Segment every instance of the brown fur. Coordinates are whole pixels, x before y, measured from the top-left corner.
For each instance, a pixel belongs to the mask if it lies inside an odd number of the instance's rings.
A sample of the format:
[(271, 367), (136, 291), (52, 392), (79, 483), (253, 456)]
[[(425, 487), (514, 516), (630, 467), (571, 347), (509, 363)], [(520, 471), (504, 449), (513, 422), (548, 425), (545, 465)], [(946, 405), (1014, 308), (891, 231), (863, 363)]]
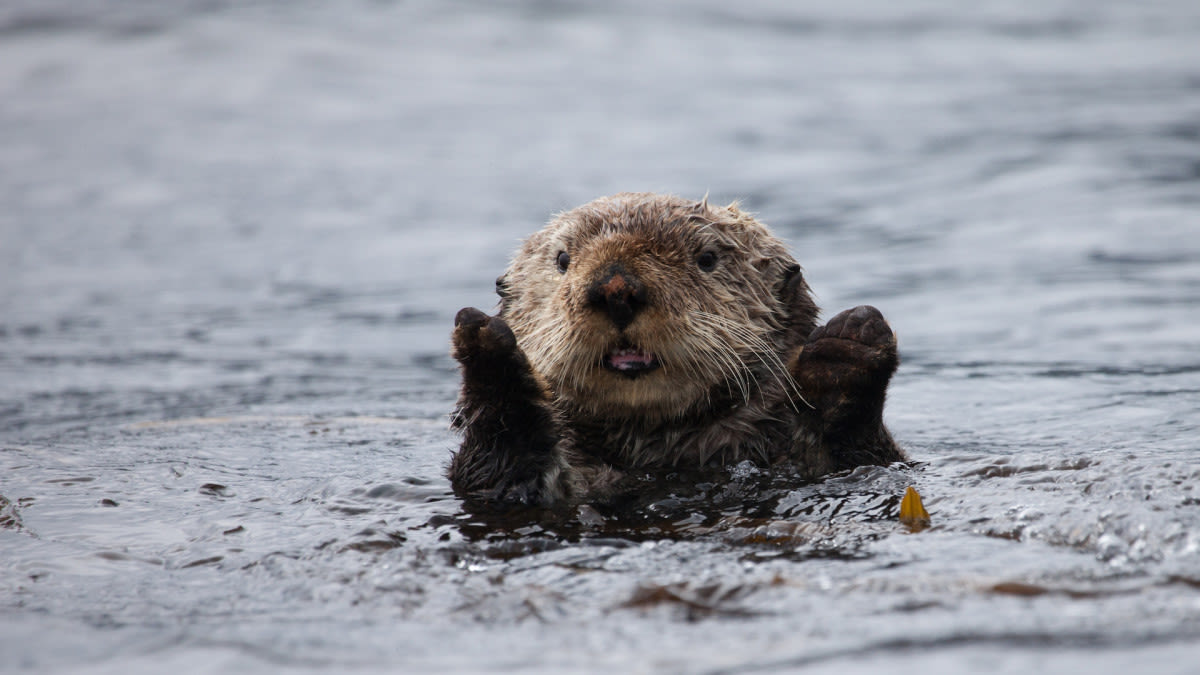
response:
[[(502, 298), (498, 317), (464, 309), (456, 321), (453, 352), (463, 365), (464, 384), (455, 423), (466, 435), (449, 473), (459, 492), (495, 500), (545, 503), (611, 492), (629, 470), (708, 467), (750, 460), (765, 465), (788, 461), (811, 477), (862, 463), (886, 463), (903, 458), (881, 421), (885, 387), (897, 363), (894, 336), (873, 307), (847, 311), (814, 333), (818, 311), (794, 259), (768, 229), (732, 204), (723, 208), (663, 195), (622, 193), (561, 214), (526, 241), (496, 287)], [(646, 371), (614, 370), (612, 355), (623, 349), (635, 354)], [(809, 351), (804, 345), (820, 333)]]

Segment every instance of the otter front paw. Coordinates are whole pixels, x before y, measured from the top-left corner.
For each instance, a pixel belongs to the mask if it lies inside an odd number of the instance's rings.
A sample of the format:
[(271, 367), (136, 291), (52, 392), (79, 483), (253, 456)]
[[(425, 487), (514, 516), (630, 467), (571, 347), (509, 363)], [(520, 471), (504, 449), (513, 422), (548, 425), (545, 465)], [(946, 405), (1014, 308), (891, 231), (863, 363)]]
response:
[(487, 315), (475, 308), (464, 308), (458, 312), (452, 337), (452, 355), (461, 363), (464, 385), (474, 391), (483, 392), (515, 394), (519, 392), (532, 396), (538, 395), (540, 390), (527, 359), (518, 346), (515, 335), (504, 319)]
[(455, 328), (452, 335), (453, 355), (457, 360), (464, 363), (481, 359), (511, 358), (518, 353), (516, 339), (511, 329), (502, 318), (489, 316), (478, 309), (468, 307), (459, 311), (455, 318)]
[(826, 422), (872, 426), (881, 413), (887, 385), (898, 364), (895, 334), (877, 309), (867, 306), (861, 306), (840, 313), (825, 325), (815, 329), (789, 366), (806, 401), (817, 409)]
[(451, 463), (449, 475), (457, 493), (491, 502), (528, 505), (551, 501), (556, 495), (547, 490), (548, 475), (555, 462), (555, 449), (560, 433), (544, 391), (508, 324), (501, 317), (491, 317), (474, 308), (465, 308), (457, 314), (452, 335), (452, 354), (461, 363), (462, 385), (452, 425), (463, 432), (463, 442)]
[(841, 312), (823, 326), (818, 327), (810, 334), (803, 352), (807, 358), (830, 362), (841, 362), (855, 368), (863, 368), (867, 370), (886, 370), (889, 376), (897, 364), (896, 336), (880, 312), (872, 306), (863, 305)]

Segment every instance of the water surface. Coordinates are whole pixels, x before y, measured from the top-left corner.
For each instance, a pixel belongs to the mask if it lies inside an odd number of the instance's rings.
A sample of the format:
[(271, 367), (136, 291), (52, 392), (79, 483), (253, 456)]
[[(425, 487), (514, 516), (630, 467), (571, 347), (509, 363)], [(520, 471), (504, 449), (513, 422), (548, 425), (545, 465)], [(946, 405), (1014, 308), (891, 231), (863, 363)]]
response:
[[(1200, 652), (1200, 159), (1200, 11), (1193, 2), (887, 3), (610, 3), (600, 6), (541, 3), (112, 3), (39, 0), (0, 8), (0, 559), (0, 669), (85, 672), (480, 671), (778, 672), (977, 671), (1191, 672)], [(518, 242), (554, 212), (618, 190), (652, 190), (743, 203), (790, 243), (827, 314), (864, 302), (881, 307), (899, 333), (903, 364), (892, 386), (886, 420), (916, 462), (910, 467), (867, 468), (807, 485), (732, 466), (727, 479), (692, 490), (663, 484), (627, 509), (492, 516), (465, 511), (442, 474), (456, 441), (446, 426), (457, 383), (447, 333), (460, 306), (492, 307), (492, 283)], [(894, 521), (906, 485), (924, 493), (934, 527), (914, 534)]]

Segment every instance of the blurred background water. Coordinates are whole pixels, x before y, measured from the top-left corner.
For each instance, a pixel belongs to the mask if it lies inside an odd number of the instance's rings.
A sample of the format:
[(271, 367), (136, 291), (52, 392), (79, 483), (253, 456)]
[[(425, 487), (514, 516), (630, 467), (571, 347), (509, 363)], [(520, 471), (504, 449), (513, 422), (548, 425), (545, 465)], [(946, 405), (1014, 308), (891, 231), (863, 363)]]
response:
[[(196, 2), (9, 0), (0, 14), (0, 670), (103, 672), (480, 671), (780, 672), (987, 671), (1193, 672), (1200, 654), (1200, 6), (1193, 2), (738, 2)], [(827, 314), (864, 302), (881, 307), (899, 333), (903, 363), (890, 393), (887, 421), (917, 466), (862, 470), (810, 485), (778, 485), (742, 466), (727, 486), (657, 501), (624, 518), (584, 509), (566, 522), (495, 522), (464, 512), (441, 473), (456, 442), (445, 426), (457, 383), (446, 340), (456, 310), (493, 305), (492, 283), (518, 242), (555, 212), (622, 189), (741, 201), (790, 243)], [(924, 493), (935, 527), (914, 535), (893, 523), (899, 496), (910, 483)]]

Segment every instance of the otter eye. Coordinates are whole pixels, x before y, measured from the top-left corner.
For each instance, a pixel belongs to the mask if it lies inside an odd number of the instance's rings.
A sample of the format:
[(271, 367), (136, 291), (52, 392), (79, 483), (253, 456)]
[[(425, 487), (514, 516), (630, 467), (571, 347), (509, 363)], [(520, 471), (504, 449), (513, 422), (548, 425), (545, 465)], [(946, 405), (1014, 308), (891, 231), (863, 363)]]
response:
[(704, 272), (710, 272), (714, 270), (718, 261), (718, 257), (716, 253), (712, 251), (704, 251), (697, 257), (696, 262), (697, 266)]
[(560, 273), (565, 273), (570, 265), (570, 257), (568, 253), (564, 251), (560, 251), (557, 256), (556, 260), (557, 268)]

